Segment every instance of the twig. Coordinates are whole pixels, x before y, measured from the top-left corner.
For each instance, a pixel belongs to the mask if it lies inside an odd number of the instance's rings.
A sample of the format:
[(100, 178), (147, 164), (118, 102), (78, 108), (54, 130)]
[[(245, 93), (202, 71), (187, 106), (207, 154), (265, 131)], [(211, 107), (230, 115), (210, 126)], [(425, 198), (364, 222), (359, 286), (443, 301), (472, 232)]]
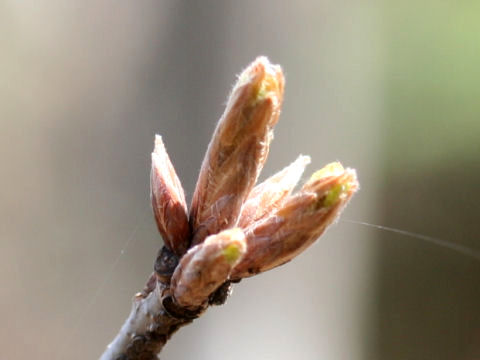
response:
[(100, 360), (154, 360), (172, 334), (198, 317), (211, 305), (219, 305), (225, 302), (233, 282), (268, 270), (288, 262), (314, 242), (338, 216), (358, 187), (355, 170), (345, 169), (338, 163), (333, 163), (314, 173), (297, 193), (291, 194), (310, 159), (302, 155), (292, 164), (254, 188), (259, 174), (266, 160), (273, 133), (273, 126), (277, 123), (283, 98), (284, 78), (280, 66), (271, 64), (266, 57), (259, 57), (243, 71), (232, 91), (224, 113), (217, 126), (201, 168), (189, 216), (182, 187), (160, 136), (156, 136), (154, 150), (152, 154), (151, 197), (154, 215), (165, 245), (159, 252), (154, 265), (154, 270), (142, 292), (135, 295), (131, 313), (116, 337), (103, 354)]

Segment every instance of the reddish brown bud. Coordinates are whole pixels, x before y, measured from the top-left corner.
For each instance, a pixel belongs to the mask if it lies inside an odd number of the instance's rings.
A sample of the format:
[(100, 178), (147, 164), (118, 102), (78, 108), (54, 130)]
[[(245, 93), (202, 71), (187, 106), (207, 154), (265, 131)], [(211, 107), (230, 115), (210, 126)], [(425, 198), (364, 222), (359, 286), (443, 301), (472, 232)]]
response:
[(269, 145), (272, 138), (272, 128), (277, 122), (283, 97), (284, 80), (281, 68), (277, 65), (273, 65), (264, 57), (259, 57), (241, 74), (230, 96), (224, 113), (217, 126), (201, 167), (199, 177), (193, 197), (190, 218), (193, 228), (193, 245), (200, 243), (209, 235), (233, 226), (237, 223), (242, 205), (253, 187), (268, 154)]
[(245, 236), (242, 230), (238, 228), (233, 228), (208, 237), (204, 242), (192, 248), (183, 256), (172, 277), (171, 281), (171, 285), (176, 303), (180, 306), (191, 309), (195, 309), (206, 304), (210, 295), (221, 285), (227, 280), (232, 269), (242, 258), (246, 250)]
[(232, 271), (231, 279), (236, 279), (251, 276), (257, 273), (266, 271), (289, 261), (299, 254), (315, 241), (338, 216), (358, 187), (355, 171), (351, 169), (345, 169), (338, 163), (333, 163), (315, 173), (299, 192), (288, 197), (280, 208), (265, 220), (261, 220), (250, 225), (245, 231), (247, 239), (248, 249), (242, 261)]
[(190, 230), (188, 220), (187, 210), (184, 192), (173, 166), (169, 158), (162, 140), (161, 136), (156, 135), (154, 152), (152, 154), (151, 185), (151, 198), (154, 215), (159, 231), (167, 247), (176, 254), (180, 256), (186, 252), (190, 238)]

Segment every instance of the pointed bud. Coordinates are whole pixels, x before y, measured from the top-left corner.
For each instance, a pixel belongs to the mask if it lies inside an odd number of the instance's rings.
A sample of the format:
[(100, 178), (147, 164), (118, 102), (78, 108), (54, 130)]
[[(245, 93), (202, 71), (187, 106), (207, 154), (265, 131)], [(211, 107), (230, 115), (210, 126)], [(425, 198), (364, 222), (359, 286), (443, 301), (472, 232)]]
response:
[(310, 163), (310, 156), (299, 156), (294, 162), (255, 187), (250, 193), (248, 198), (244, 204), (242, 210), (238, 224), (239, 227), (245, 228), (254, 222), (267, 217), (278, 208), (279, 208), (285, 199), (292, 191), (300, 179), (306, 166)]
[(190, 238), (190, 231), (188, 219), (186, 203), (183, 189), (167, 153), (161, 137), (162, 136), (156, 135), (154, 152), (152, 154), (151, 185), (151, 198), (153, 211), (157, 226), (166, 246), (177, 255), (180, 256), (186, 252)]
[(233, 228), (208, 237), (204, 242), (192, 248), (183, 256), (172, 277), (171, 282), (171, 286), (176, 303), (180, 306), (191, 309), (195, 309), (206, 304), (210, 295), (227, 280), (232, 269), (242, 258), (246, 250), (246, 245), (245, 236), (242, 230), (238, 228)]
[(229, 97), (225, 111), (216, 128), (203, 162), (193, 197), (190, 218), (193, 228), (193, 245), (200, 243), (209, 235), (236, 225), (243, 203), (252, 189), (268, 155), (269, 145), (273, 136), (272, 129), (277, 122), (283, 97), (284, 79), (281, 68), (277, 65), (272, 65), (266, 57), (259, 57), (241, 74)]
[(299, 192), (288, 197), (280, 208), (265, 220), (254, 223), (245, 230), (247, 240), (248, 250), (243, 259), (232, 271), (231, 278), (236, 279), (251, 276), (283, 264), (289, 261), (299, 254), (314, 242), (338, 216), (358, 188), (358, 184), (355, 171), (351, 169), (345, 169), (338, 163), (333, 163), (312, 175)]

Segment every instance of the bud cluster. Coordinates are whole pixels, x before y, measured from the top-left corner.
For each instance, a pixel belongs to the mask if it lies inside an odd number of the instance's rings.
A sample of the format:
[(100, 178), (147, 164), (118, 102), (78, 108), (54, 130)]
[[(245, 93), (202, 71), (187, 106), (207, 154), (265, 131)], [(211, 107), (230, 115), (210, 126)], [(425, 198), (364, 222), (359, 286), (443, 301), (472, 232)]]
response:
[(191, 206), (188, 213), (183, 189), (172, 165), (160, 136), (156, 136), (154, 152), (152, 153), (151, 198), (155, 219), (166, 248), (180, 259), (171, 277), (170, 288), (177, 305), (191, 309), (204, 307), (212, 293), (228, 280), (239, 280), (273, 268), (290, 261), (315, 241), (338, 216), (358, 187), (355, 170), (344, 169), (340, 163), (333, 163), (314, 173), (311, 177), (297, 192), (293, 191), (310, 161), (309, 156), (299, 156), (293, 163), (255, 187), (259, 174), (266, 160), (273, 135), (273, 127), (277, 123), (283, 98), (284, 79), (281, 67), (270, 63), (266, 57), (259, 57), (242, 72), (228, 99), (225, 111), (216, 128), (201, 167)]

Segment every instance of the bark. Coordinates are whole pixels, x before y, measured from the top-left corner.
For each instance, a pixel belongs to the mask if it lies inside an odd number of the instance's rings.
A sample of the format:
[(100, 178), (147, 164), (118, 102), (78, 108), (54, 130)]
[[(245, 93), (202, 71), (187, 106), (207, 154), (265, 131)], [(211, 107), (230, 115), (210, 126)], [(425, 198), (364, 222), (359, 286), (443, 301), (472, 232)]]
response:
[[(131, 312), (115, 338), (107, 347), (100, 360), (150, 360), (157, 359), (157, 355), (169, 339), (179, 328), (188, 324), (203, 313), (207, 306), (202, 306), (195, 310), (188, 310), (180, 307), (175, 303), (169, 283), (169, 279), (164, 273), (154, 272), (150, 277), (145, 288), (142, 292), (135, 295)], [(164, 248), (160, 253), (155, 266), (158, 270), (168, 257), (162, 256), (165, 252)]]

